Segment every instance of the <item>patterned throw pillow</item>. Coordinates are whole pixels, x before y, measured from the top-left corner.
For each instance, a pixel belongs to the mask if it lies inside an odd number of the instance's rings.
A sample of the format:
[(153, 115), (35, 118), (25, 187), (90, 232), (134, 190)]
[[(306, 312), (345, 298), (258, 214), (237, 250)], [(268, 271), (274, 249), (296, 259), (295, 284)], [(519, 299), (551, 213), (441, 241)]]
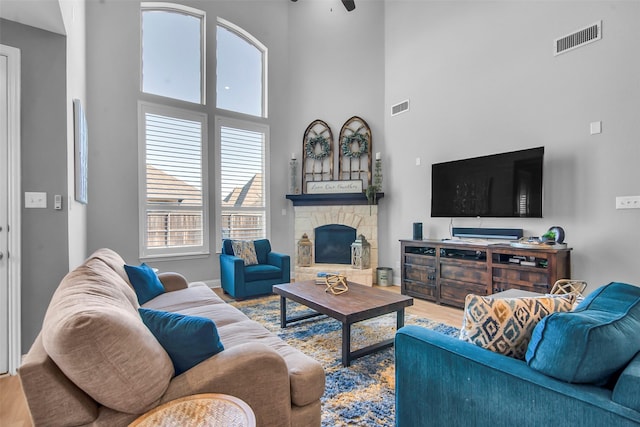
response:
[(254, 265), (258, 263), (254, 242), (252, 241), (233, 240), (232, 244), (234, 255), (243, 259), (245, 265)]
[(514, 298), (497, 298), (489, 296), (480, 296), (471, 294), (466, 296), (463, 323), (460, 334), (460, 339), (501, 354), (519, 359), (524, 359), (533, 330), (538, 322), (547, 315), (556, 312), (566, 312), (571, 311), (576, 295), (566, 295)]

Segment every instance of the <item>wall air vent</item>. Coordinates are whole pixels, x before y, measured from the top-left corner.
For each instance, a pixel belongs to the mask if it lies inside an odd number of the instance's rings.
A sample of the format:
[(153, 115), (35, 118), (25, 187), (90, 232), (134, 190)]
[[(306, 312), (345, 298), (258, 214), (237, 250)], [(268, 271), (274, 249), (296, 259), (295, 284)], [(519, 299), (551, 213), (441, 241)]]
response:
[(562, 37), (558, 38), (554, 41), (554, 55), (558, 55), (569, 51), (601, 39), (602, 35), (602, 20), (589, 26)]
[(391, 116), (394, 116), (400, 114), (409, 110), (409, 100), (406, 100), (392, 106), (391, 109)]

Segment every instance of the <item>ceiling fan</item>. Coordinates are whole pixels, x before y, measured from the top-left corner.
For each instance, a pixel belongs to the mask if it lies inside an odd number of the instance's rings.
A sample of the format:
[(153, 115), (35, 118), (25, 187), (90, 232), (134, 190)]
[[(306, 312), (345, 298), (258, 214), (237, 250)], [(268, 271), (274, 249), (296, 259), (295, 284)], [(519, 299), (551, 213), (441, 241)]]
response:
[[(341, 0), (347, 11), (349, 11), (349, 12), (354, 10), (356, 6), (355, 5), (355, 0)], [(297, 2), (299, 0), (290, 0), (293, 2)]]
[(350, 12), (351, 11), (355, 9), (355, 0), (342, 0), (343, 5), (345, 6), (346, 10)]

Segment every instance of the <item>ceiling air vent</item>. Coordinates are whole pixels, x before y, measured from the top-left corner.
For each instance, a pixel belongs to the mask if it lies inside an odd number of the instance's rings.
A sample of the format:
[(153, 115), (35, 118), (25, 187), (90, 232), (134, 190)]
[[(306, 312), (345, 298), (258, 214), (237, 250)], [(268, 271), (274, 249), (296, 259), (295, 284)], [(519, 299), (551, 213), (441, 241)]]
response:
[(392, 106), (391, 109), (391, 116), (394, 116), (400, 114), (409, 110), (409, 100), (406, 100)]
[(601, 39), (602, 35), (602, 20), (568, 35), (558, 38), (554, 42), (554, 55), (558, 55)]

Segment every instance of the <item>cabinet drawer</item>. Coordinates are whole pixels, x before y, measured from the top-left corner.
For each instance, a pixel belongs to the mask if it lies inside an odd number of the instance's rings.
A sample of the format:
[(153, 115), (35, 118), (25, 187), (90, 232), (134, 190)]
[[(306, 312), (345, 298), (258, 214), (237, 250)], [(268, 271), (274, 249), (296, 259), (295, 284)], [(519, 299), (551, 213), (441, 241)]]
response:
[(443, 303), (459, 307), (464, 307), (465, 303), (465, 299), (468, 294), (483, 295), (481, 296), (487, 295), (487, 291), (486, 286), (456, 281), (441, 281), (440, 288), (440, 301)]
[(515, 285), (510, 288), (516, 287), (526, 289), (533, 287), (540, 288), (550, 288), (549, 275), (545, 269), (539, 269), (542, 271), (533, 271), (533, 269), (527, 269), (507, 268), (493, 267), (493, 274), (494, 288), (503, 284)]
[(435, 267), (435, 257), (431, 256), (419, 255), (409, 254), (405, 254), (405, 263), (407, 264), (427, 266)]
[(436, 272), (435, 268), (423, 266), (411, 265), (405, 265), (405, 279), (422, 282), (435, 282), (436, 276)]
[(440, 268), (440, 276), (441, 278), (473, 283), (479, 283), (484, 284), (487, 280), (486, 264), (477, 265), (476, 263), (465, 265), (457, 265), (445, 263), (441, 263)]
[(436, 288), (435, 283), (424, 283), (414, 282), (409, 280), (405, 280), (404, 284), (406, 290), (409, 295), (434, 301), (436, 300)]

